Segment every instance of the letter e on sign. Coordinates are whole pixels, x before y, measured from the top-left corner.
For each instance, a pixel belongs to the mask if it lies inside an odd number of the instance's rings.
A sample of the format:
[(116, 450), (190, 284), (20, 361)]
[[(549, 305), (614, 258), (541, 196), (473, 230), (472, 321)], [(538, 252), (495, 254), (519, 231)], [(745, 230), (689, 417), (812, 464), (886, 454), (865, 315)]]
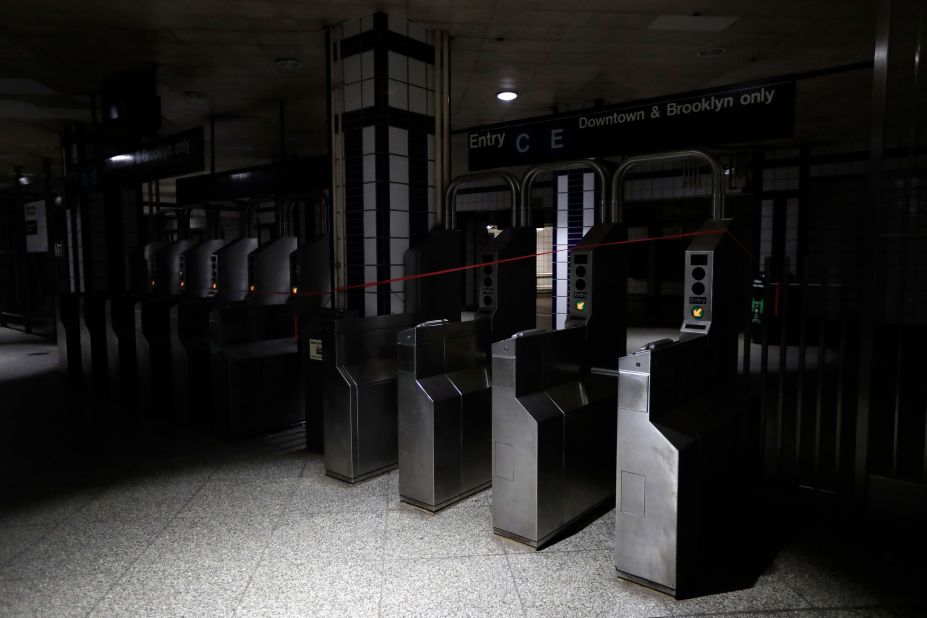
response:
[(562, 129), (553, 129), (551, 132), (551, 149), (563, 149), (563, 143), (562, 139), (564, 130)]

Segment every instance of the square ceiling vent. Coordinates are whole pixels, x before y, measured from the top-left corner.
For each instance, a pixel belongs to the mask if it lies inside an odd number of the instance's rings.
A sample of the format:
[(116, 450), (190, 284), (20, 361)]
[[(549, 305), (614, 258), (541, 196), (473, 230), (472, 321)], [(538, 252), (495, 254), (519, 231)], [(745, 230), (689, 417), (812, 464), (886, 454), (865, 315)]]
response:
[(714, 33), (723, 31), (738, 20), (740, 16), (714, 16), (663, 14), (659, 16), (649, 25), (648, 29), (663, 31), (697, 32)]

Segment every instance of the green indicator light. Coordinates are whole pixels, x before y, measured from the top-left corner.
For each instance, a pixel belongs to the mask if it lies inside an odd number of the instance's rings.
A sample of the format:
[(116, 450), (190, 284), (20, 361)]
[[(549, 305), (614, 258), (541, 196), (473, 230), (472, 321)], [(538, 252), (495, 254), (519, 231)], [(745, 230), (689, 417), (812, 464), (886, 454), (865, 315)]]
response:
[(691, 314), (693, 318), (698, 319), (702, 319), (704, 316), (704, 307), (700, 305), (696, 305), (691, 308)]
[(584, 311), (585, 309), (586, 302), (584, 301), (577, 301), (575, 304), (576, 309), (579, 311)]

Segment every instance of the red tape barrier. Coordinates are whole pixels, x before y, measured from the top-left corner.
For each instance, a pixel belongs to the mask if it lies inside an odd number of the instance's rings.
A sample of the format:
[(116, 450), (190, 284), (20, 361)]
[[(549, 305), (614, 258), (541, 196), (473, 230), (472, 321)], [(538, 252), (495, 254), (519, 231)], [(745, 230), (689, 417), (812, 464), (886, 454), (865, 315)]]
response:
[[(347, 285), (327, 291), (316, 290), (308, 291), (299, 291), (295, 294), (290, 292), (256, 290), (251, 294), (267, 294), (293, 296), (321, 296), (358, 289), (363, 289), (405, 281), (421, 279), (470, 270), (484, 267), (534, 258), (545, 255), (549, 255), (573, 249), (553, 249), (548, 251), (479, 263), (376, 281)], [(754, 263), (758, 261), (742, 242), (728, 230), (710, 230), (681, 233), (587, 245), (583, 249), (626, 245), (668, 240), (675, 240), (698, 237), (727, 234)]]

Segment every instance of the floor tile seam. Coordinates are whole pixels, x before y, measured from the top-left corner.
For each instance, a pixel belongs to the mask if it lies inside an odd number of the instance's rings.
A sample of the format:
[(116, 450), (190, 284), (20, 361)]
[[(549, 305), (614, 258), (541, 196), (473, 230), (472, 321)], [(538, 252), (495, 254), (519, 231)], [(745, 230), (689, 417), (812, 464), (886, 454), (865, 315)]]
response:
[(380, 541), (380, 554), (379, 558), (380, 574), (379, 590), (377, 614), (378, 618), (382, 617), (382, 610), (386, 572), (386, 549), (388, 533), (388, 519), (390, 496), (387, 492), (384, 500), (386, 508), (381, 514), (383, 525)]
[(539, 556), (565, 554), (588, 553), (596, 553), (609, 552), (614, 549), (610, 547), (604, 548), (594, 548), (568, 549), (558, 550), (547, 548), (540, 550), (531, 550), (519, 551), (509, 550), (505, 553), (512, 556)]
[(86, 508), (93, 498), (88, 497), (81, 506), (65, 517), (55, 523), (48, 526), (42, 526), (46, 529), (44, 534), (30, 543), (24, 548), (13, 556), (0, 564), (0, 570), (4, 569), (11, 565), (14, 561), (38, 545), (52, 534), (60, 529), (67, 523), (77, 516), (77, 514)]
[(32, 549), (51, 534), (55, 527), (46, 527), (45, 531), (36, 539), (29, 543), (19, 551), (15, 553), (3, 561), (0, 561), (0, 576), (2, 576), (2, 571), (9, 566), (20, 557)]
[(86, 614), (87, 617), (91, 617), (103, 601), (112, 591), (116, 589), (139, 560), (152, 546), (161, 535), (177, 518), (182, 511), (187, 508), (194, 498), (202, 489), (208, 480), (207, 479), (190, 495), (182, 506), (153, 534), (149, 537), (146, 547), (134, 557), (122, 572), (109, 587), (97, 600), (93, 607)]
[[(388, 511), (409, 511), (415, 509), (416, 512), (420, 512), (424, 514), (435, 515), (446, 513), (445, 509), (433, 513), (423, 509), (419, 509), (411, 505), (404, 503), (398, 507), (389, 506)], [(469, 506), (461, 505), (453, 507), (448, 507), (448, 509), (455, 509), (459, 511), (466, 510), (475, 510), (485, 508), (491, 508), (487, 505), (473, 505)]]
[[(263, 564), (269, 547), (277, 530), (279, 529), (286, 510), (284, 507), (276, 518), (275, 522), (271, 529), (270, 533), (264, 543), (259, 557), (249, 575), (246, 583), (232, 607), (232, 616), (237, 616), (240, 608), (253, 582), (255, 576)], [(298, 488), (296, 482), (290, 491), (290, 496), (287, 505), (294, 500)]]
[(521, 610), (521, 616), (527, 616), (527, 609), (518, 586), (518, 582), (507, 552), (503, 552), (504, 557), (509, 575), (512, 581)]
[[(689, 618), (709, 616), (733, 616), (746, 615), (775, 615), (798, 611), (811, 611), (820, 613), (824, 613), (848, 609), (867, 609), (859, 607), (817, 607), (810, 605), (799, 606), (787, 605), (788, 606), (773, 608), (758, 608), (738, 610), (720, 611), (715, 610), (711, 611), (674, 613), (675, 618)], [(707, 595), (704, 597), (696, 597), (692, 600), (703, 598), (707, 599), (714, 595)]]
[(809, 607), (813, 604), (808, 597), (804, 594), (798, 586), (790, 582), (788, 577), (783, 582), (785, 586), (803, 602)]
[(815, 612), (820, 615), (825, 615), (829, 613), (846, 610), (865, 609), (872, 609), (872, 607), (827, 607), (823, 608), (815, 607), (791, 607), (787, 608), (751, 609), (728, 611), (716, 611), (696, 613), (689, 613), (673, 614), (674, 618), (699, 618), (719, 616), (731, 616), (733, 617), (747, 615), (764, 615), (773, 616), (798, 611), (810, 611)]

